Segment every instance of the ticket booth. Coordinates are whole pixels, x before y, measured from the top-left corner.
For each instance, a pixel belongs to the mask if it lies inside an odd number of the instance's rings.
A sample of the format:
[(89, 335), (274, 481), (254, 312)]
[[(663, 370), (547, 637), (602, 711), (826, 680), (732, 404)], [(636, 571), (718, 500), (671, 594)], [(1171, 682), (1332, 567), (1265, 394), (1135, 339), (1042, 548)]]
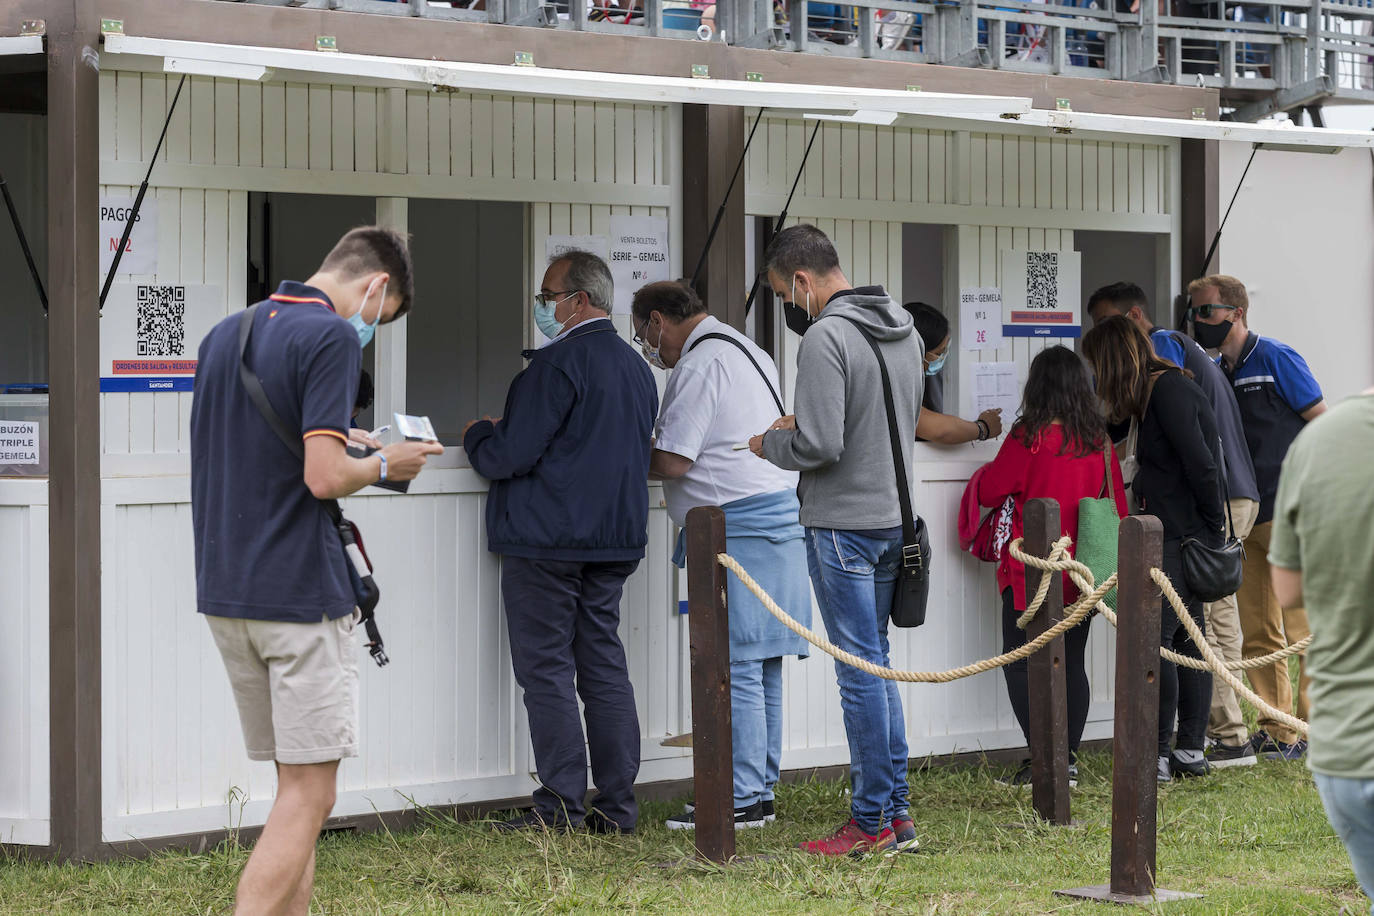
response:
[[(959, 308), (965, 290), (1008, 287), (1006, 265), (1051, 252), (1076, 265), (1129, 236), (1123, 258), (1161, 290), (1178, 286), (1189, 163), (1181, 138), (1226, 139), (1217, 122), (1078, 115), (1031, 106), (1032, 77), (995, 75), (1027, 93), (951, 93), (843, 86), (851, 61), (816, 61), (813, 83), (770, 67), (768, 53), (721, 48), (711, 78), (621, 74), (585, 66), (578, 71), (303, 49), (303, 31), (225, 44), (137, 34), (106, 30), (89, 107), (52, 109), (67, 124), (96, 121), (95, 139), (67, 139), (58, 161), (87, 156), (99, 185), (81, 192), (118, 221), (147, 175), (150, 187), (101, 319), (67, 292), (61, 319), (44, 326), (40, 307), (18, 295), (0, 300), (0, 382), (43, 382), (43, 335), (79, 396), (49, 380), (66, 425), (53, 433), (54, 526), (91, 539), (50, 541), (47, 482), (0, 477), (0, 581), (21, 583), (24, 641), (16, 665), (0, 666), (0, 727), (29, 741), (0, 743), (0, 770), (24, 775), (0, 784), (0, 841), (46, 847), (60, 834), (78, 857), (214, 842), (225, 830), (262, 824), (273, 796), (273, 768), (247, 761), (222, 663), (195, 606), (189, 496), (190, 373), (200, 329), (249, 304), (286, 278), (304, 279), (347, 227), (373, 221), (411, 234), (417, 281), (413, 314), (380, 330), (364, 356), (376, 397), (360, 424), (383, 424), (396, 412), (429, 414), (448, 449), (404, 496), (371, 488), (348, 500), (347, 511), (362, 527), (386, 597), (380, 611), (392, 666), (362, 666), (361, 756), (342, 765), (336, 817), (353, 824), (427, 805), (490, 803), (529, 796), (534, 770), (521, 700), (510, 670), (496, 558), (486, 550), (483, 514), (487, 487), (457, 446), (465, 421), (499, 411), (524, 349), (542, 343), (528, 313), (549, 255), (563, 245), (589, 247), (678, 276), (689, 274), (754, 117), (763, 112), (710, 267), (711, 305), (774, 349), (790, 406), (798, 341), (764, 297), (748, 316), (741, 307), (758, 253), (800, 172), (789, 221), (815, 222), (834, 239), (849, 279), (943, 306), (958, 341), (970, 317)], [(650, 512), (647, 556), (626, 587), (621, 621), (642, 729), (643, 782), (689, 777), (689, 752), (662, 741), (691, 730), (683, 586), (668, 559), (675, 534), (658, 486), (648, 484)], [(952, 535), (959, 492), (996, 443), (970, 448), (920, 447), (914, 472), (916, 505), (938, 537), (931, 623), (894, 639), (894, 665), (937, 670), (993, 654), (1000, 643), (991, 573), (959, 554)], [(987, 677), (945, 687), (904, 686), (912, 756), (1021, 745), (999, 679)], [(842, 766), (848, 758), (831, 666), (817, 658), (788, 665), (785, 767)], [(950, 411), (970, 416), (990, 377), (1020, 381), (1044, 339), (1006, 336), (1000, 344), (952, 347), (944, 401)], [(1098, 628), (1091, 663), (1096, 693), (1088, 737), (1105, 735), (1110, 721), (1110, 635)], [(629, 339), (628, 293), (654, 273), (618, 274), (617, 329)], [(1206, 94), (1168, 88), (1180, 117)], [(210, 17), (269, 14), (215, 3)], [(0, 157), (23, 135), (17, 126), (0, 132)], [(801, 159), (815, 124), (822, 131), (805, 171)], [(48, 756), (48, 735), (61, 733), (63, 754)], [(554, 60), (553, 45), (536, 46), (539, 61)], [(93, 460), (72, 466), (62, 449)], [(15, 328), (37, 341), (20, 348)], [(543, 43), (564, 36), (530, 30)]]

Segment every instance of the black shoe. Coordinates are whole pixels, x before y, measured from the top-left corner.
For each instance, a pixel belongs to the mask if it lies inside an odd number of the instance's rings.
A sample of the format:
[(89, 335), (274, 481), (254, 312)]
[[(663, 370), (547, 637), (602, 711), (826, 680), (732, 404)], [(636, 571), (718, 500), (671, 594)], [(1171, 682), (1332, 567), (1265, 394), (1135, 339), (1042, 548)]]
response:
[[(762, 799), (761, 803), (763, 811), (764, 820), (769, 823), (774, 823), (777, 819), (775, 808), (775, 799)], [(691, 815), (695, 810), (695, 801), (693, 800), (684, 805), (684, 812)]]
[(1254, 766), (1258, 761), (1252, 745), (1248, 742), (1235, 746), (1216, 741), (1206, 752), (1206, 759), (1213, 768), (1223, 768), (1245, 766)]
[(492, 829), (498, 832), (515, 832), (536, 830), (541, 831), (553, 831), (564, 833), (569, 832), (569, 824), (565, 821), (548, 822), (537, 809), (532, 809), (507, 820), (491, 822)]
[(1306, 755), (1308, 747), (1307, 739), (1300, 739), (1291, 744), (1276, 740), (1277, 750), (1264, 753), (1266, 758), (1272, 760), (1295, 761), (1300, 760)]
[(1271, 754), (1278, 753), (1280, 749), (1278, 743), (1263, 730), (1259, 730), (1252, 735), (1249, 744), (1252, 751), (1255, 755), (1263, 755), (1267, 757)]
[[(1011, 776), (996, 779), (998, 783), (1013, 787), (1023, 787), (1032, 785), (1032, 772), (1030, 760), (1025, 760)], [(1070, 788), (1077, 788), (1079, 773), (1076, 764), (1070, 763), (1068, 769), (1068, 782)]]
[[(763, 827), (768, 823), (764, 809), (764, 803), (761, 801), (744, 808), (738, 808), (734, 810), (734, 819), (735, 829), (741, 829)], [(695, 810), (667, 818), (666, 825), (669, 830), (695, 830)]]
[(1028, 759), (1022, 761), (1017, 770), (1009, 776), (998, 777), (995, 781), (1000, 784), (1011, 787), (1023, 787), (1031, 785), (1032, 780), (1031, 771), (1031, 761)]
[(1186, 762), (1178, 757), (1176, 753), (1171, 753), (1169, 757), (1169, 768), (1172, 776), (1183, 778), (1190, 777), (1200, 777), (1210, 774), (1211, 766), (1205, 758), (1195, 763)]
[(596, 835), (631, 835), (635, 833), (635, 824), (624, 828), (597, 809), (593, 809), (586, 816), (584, 820), (584, 828), (590, 833)]

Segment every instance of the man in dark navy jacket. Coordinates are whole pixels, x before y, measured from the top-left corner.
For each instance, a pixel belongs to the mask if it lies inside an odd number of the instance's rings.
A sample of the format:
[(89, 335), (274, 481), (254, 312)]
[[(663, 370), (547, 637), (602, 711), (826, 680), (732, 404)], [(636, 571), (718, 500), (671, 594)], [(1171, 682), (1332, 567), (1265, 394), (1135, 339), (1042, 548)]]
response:
[[(657, 411), (656, 386), (646, 362), (616, 332), (610, 319), (614, 283), (606, 263), (592, 253), (573, 251), (562, 254), (548, 266), (534, 310), (535, 321), (550, 343), (525, 355), (530, 365), (512, 381), (502, 418), (469, 422), (463, 443), (473, 469), (492, 482), (485, 512), (489, 550), (502, 556), (502, 583), (515, 677), (523, 690), (539, 779), (533, 810), (500, 825), (502, 829), (569, 829), (583, 824), (595, 832), (633, 832), (638, 814), (633, 788), (640, 762), (640, 730), (623, 647), (617, 633), (622, 586), (643, 557), (647, 541), (647, 478), (652, 430)], [(598, 797), (591, 813), (585, 806), (588, 749)], [(583, 701), (587, 731), (585, 740), (578, 713), (578, 695)]]

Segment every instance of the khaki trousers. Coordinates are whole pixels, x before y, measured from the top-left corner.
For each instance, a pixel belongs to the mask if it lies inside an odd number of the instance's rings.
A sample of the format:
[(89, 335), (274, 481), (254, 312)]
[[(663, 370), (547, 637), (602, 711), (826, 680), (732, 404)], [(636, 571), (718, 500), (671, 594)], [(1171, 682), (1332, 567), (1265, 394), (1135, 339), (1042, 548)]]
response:
[[(1204, 605), (1207, 627), (1206, 638), (1212, 649), (1226, 662), (1233, 663), (1242, 659), (1243, 645), (1242, 629), (1236, 594)], [(1221, 677), (1214, 677), (1211, 706), (1207, 733), (1209, 738), (1233, 746), (1239, 746), (1248, 740), (1248, 731), (1234, 690)], [(1230, 509), (1236, 536), (1244, 541), (1249, 537), (1259, 512), (1259, 502), (1246, 498), (1230, 500)], [(1247, 565), (1245, 572), (1247, 580), (1251, 572)]]
[[(1244, 579), (1238, 597), (1244, 657), (1256, 657), (1277, 651), (1308, 636), (1310, 632), (1305, 608), (1281, 609), (1272, 587), (1267, 557), (1272, 529), (1272, 521), (1255, 526), (1245, 541)], [(1287, 659), (1246, 672), (1252, 689), (1271, 706), (1287, 712), (1293, 711), (1293, 699)], [(1258, 725), (1277, 741), (1294, 744), (1299, 737), (1293, 730), (1261, 714)], [(1304, 655), (1300, 656), (1299, 695), (1295, 715), (1305, 721), (1309, 720), (1308, 679)]]

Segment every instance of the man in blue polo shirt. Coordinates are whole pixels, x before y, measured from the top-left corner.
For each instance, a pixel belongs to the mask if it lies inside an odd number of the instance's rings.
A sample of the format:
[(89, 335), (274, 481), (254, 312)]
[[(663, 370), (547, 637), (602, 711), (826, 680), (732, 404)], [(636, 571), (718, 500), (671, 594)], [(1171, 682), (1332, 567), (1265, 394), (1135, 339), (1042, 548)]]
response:
[[(230, 678), (250, 759), (276, 762), (278, 783), (274, 806), (238, 885), (235, 914), (307, 914), (313, 885), (315, 841), (333, 806), (338, 762), (357, 753), (356, 601), (339, 535), (320, 501), (341, 498), (379, 480), (412, 480), (428, 455), (443, 451), (437, 444), (401, 442), (361, 460), (347, 455), (351, 413), (358, 387), (361, 352), (379, 323), (392, 321), (409, 311), (414, 286), (405, 238), (385, 228), (363, 227), (346, 234), (307, 283), (286, 282), (255, 311), (247, 351), (240, 360), (240, 311), (217, 324), (200, 345), (191, 422), (191, 480), (198, 609), (206, 618)], [(258, 377), (270, 404), (285, 425), (303, 438), (304, 461), (279, 438), (252, 400), (240, 377), (241, 361)]]
[[(1146, 333), (1156, 354), (1191, 372), (1194, 380), (1207, 396), (1216, 415), (1226, 467), (1229, 502), (1228, 510), (1238, 538), (1248, 538), (1259, 511), (1259, 489), (1232, 383), (1195, 340), (1181, 333), (1155, 326), (1149, 317), (1149, 302), (1143, 290), (1134, 283), (1118, 282), (1094, 291), (1088, 302), (1088, 311), (1095, 324), (1118, 314), (1126, 316)], [(1257, 763), (1246, 725), (1234, 691), (1219, 678), (1214, 678), (1207, 736), (1211, 741), (1207, 759), (1213, 767), (1245, 766)], [(1237, 596), (1233, 595), (1204, 605), (1207, 639), (1212, 648), (1228, 663), (1241, 661), (1243, 650)]]
[[(1309, 635), (1306, 611), (1302, 607), (1282, 608), (1274, 593), (1268, 556), (1281, 468), (1290, 446), (1306, 424), (1327, 410), (1321, 389), (1303, 358), (1289, 346), (1248, 330), (1249, 304), (1245, 286), (1233, 276), (1215, 275), (1193, 280), (1188, 289), (1194, 338), (1207, 350), (1220, 350), (1219, 363), (1233, 385), (1260, 491), (1260, 508), (1253, 531), (1246, 539), (1245, 573), (1238, 599), (1245, 657), (1265, 656)], [(1261, 714), (1260, 729), (1251, 739), (1253, 749), (1271, 758), (1301, 759), (1308, 743), (1290, 728)], [(1294, 705), (1286, 660), (1246, 672), (1254, 691), (1271, 706), (1288, 712)], [(1305, 659), (1300, 657), (1300, 677), (1296, 716), (1307, 721), (1309, 709)]]

